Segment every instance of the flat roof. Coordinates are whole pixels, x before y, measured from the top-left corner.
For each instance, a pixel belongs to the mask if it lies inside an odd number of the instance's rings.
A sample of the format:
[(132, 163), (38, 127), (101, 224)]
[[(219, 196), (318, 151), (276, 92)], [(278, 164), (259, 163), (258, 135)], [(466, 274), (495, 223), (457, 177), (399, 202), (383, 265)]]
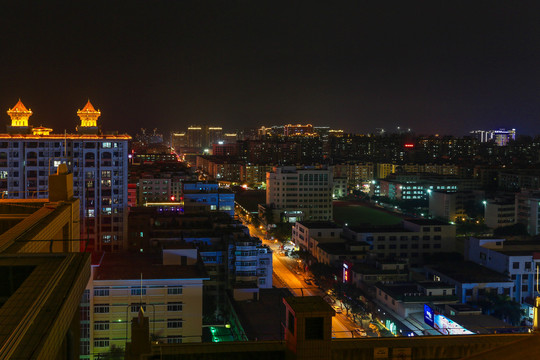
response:
[(194, 279), (209, 278), (204, 270), (196, 265), (162, 265), (162, 259), (161, 254), (139, 253), (105, 253), (100, 265), (96, 269), (94, 275), (94, 280), (132, 280), (141, 279), (141, 273), (143, 279)]
[(434, 265), (426, 265), (426, 268), (434, 270), (452, 279), (462, 283), (478, 283), (501, 282), (507, 282), (513, 284), (512, 280), (508, 277), (502, 274), (470, 261), (457, 261), (453, 262), (447, 262)]
[(330, 221), (299, 221), (296, 223), (298, 223), (307, 228), (312, 229), (334, 229), (339, 228), (343, 228), (334, 222)]
[(335, 314), (334, 310), (322, 297), (318, 296), (306, 296), (302, 297), (288, 297), (283, 299), (292, 309), (296, 314), (300, 313), (319, 312), (330, 313)]
[(424, 219), (410, 218), (406, 218), (408, 219), (403, 220), (414, 224), (421, 225), (451, 225), (447, 222), (444, 222), (439, 220), (431, 219)]
[(413, 232), (412, 230), (406, 229), (401, 225), (385, 225), (375, 226), (368, 224), (364, 225), (354, 226), (348, 226), (347, 228), (354, 232), (359, 233), (390, 233), (409, 232)]

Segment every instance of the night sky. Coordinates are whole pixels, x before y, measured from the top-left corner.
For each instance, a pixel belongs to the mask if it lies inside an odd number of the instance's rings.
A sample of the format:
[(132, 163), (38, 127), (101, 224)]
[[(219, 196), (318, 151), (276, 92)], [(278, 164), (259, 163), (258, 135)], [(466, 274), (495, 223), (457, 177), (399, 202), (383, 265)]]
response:
[(73, 131), (78, 122), (76, 111), (84, 106), (88, 98), (102, 111), (101, 128), (134, 134), (142, 127), (166, 131), (185, 128), (192, 124), (220, 125), (227, 129), (300, 123), (329, 126), (359, 133), (374, 132), (376, 128), (410, 127), (416, 132), (462, 135), (471, 130), (504, 127), (517, 129), (518, 134), (540, 134), (540, 1), (406, 1), (392, 2), (376, 1), (300, 2), (282, 1), (129, 1), (111, 0), (107, 1), (82, 1), (54, 6), (49, 2), (18, 2), (0, 6), (0, 110), (1, 127), (10, 121), (5, 111), (20, 99), (34, 111), (30, 124), (54, 127), (55, 132)]

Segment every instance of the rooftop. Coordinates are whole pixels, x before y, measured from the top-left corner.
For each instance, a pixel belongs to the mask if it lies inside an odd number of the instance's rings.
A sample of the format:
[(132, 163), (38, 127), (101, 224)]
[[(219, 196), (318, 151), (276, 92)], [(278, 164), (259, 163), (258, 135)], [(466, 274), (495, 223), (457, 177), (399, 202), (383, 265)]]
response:
[(153, 279), (198, 279), (207, 278), (207, 274), (196, 265), (162, 265), (162, 259), (161, 254), (139, 253), (105, 253), (100, 265), (96, 269), (94, 275), (94, 280), (135, 280), (143, 278), (148, 280)]
[(408, 218), (410, 219), (405, 219), (404, 221), (418, 225), (424, 226), (443, 225), (449, 225), (449, 223), (438, 220), (432, 219), (424, 219)]
[(307, 228), (312, 229), (332, 229), (341, 228), (341, 226), (340, 226), (334, 222), (328, 221), (300, 221), (296, 222)]
[(455, 262), (440, 263), (435, 265), (427, 265), (426, 268), (431, 269), (449, 277), (454, 280), (463, 283), (479, 283), (502, 282), (507, 282), (513, 284), (509, 277), (470, 261), (457, 261)]
[(292, 309), (296, 314), (301, 313), (317, 312), (326, 313), (332, 313), (332, 315), (335, 313), (331, 306), (321, 297), (317, 296), (305, 296), (303, 297), (288, 297), (283, 300), (288, 303)]

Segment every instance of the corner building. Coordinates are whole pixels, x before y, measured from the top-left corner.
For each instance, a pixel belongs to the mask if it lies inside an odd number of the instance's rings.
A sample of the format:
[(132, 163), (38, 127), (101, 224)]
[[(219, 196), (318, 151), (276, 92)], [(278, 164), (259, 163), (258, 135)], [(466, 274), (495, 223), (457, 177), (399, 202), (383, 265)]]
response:
[(56, 173), (58, 165), (65, 163), (73, 176), (74, 196), (80, 198), (81, 237), (81, 250), (85, 251), (97, 250), (114, 251), (123, 248), (127, 233), (127, 215), (128, 141), (132, 138), (128, 135), (102, 134), (96, 122), (101, 113), (88, 101), (84, 108), (76, 113), (81, 121), (74, 134), (53, 134), (51, 128), (29, 126), (28, 119), (33, 113), (19, 100), (15, 106), (7, 111), (12, 123), (7, 126), (7, 132), (0, 135), (0, 190), (3, 198), (27, 199), (48, 197), (48, 175)]

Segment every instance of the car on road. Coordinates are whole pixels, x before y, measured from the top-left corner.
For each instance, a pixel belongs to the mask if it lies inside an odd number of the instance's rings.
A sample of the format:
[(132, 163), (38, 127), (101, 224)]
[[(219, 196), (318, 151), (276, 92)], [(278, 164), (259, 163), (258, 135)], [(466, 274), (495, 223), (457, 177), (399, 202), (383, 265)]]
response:
[(342, 310), (340, 306), (333, 306), (333, 308), (335, 311), (335, 312), (339, 314), (342, 313)]
[(367, 336), (367, 332), (364, 329), (360, 328), (355, 328), (354, 330), (357, 335), (360, 336), (365, 337)]

